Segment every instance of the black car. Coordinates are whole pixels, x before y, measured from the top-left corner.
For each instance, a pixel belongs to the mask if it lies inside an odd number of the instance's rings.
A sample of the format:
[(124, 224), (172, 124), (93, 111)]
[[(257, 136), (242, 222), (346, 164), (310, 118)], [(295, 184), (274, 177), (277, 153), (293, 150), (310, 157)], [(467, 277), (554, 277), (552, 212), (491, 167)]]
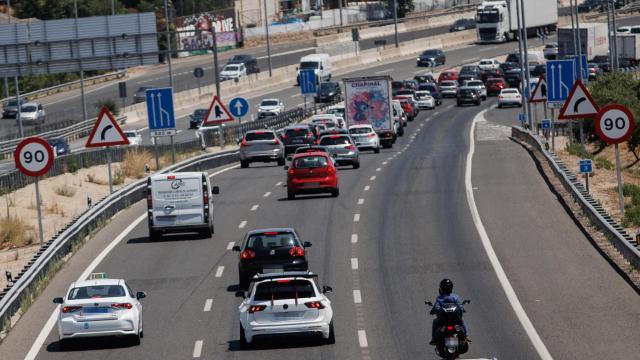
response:
[(46, 140), (53, 149), (54, 153), (55, 156), (59, 156), (66, 155), (70, 153), (70, 147), (67, 141), (63, 138), (52, 138)]
[(430, 49), (421, 53), (417, 58), (417, 66), (433, 66), (444, 65), (446, 61), (446, 57), (443, 51), (439, 49)]
[(252, 55), (246, 54), (239, 54), (234, 56), (229, 60), (225, 66), (231, 64), (244, 64), (246, 68), (248, 74), (259, 73), (260, 71), (256, 58)]
[(341, 100), (342, 96), (341, 88), (338, 82), (332, 81), (325, 82), (321, 82), (318, 88), (318, 91), (315, 97), (315, 103), (325, 103), (337, 101)]
[(538, 64), (540, 65), (536, 65), (532, 71), (530, 73), (531, 76), (534, 77), (539, 77), (543, 75), (546, 75), (546, 64)]
[(518, 68), (518, 64), (517, 63), (509, 62), (502, 62), (504, 63), (500, 63), (499, 68), (504, 72), (502, 73), (506, 73), (506, 71), (516, 68)]
[(510, 87), (517, 87), (519, 86), (522, 79), (522, 74), (520, 69), (516, 68), (515, 68), (505, 72), (504, 78), (507, 83)]
[(479, 106), (481, 103), (480, 93), (474, 89), (462, 88), (458, 91), (457, 98), (457, 105), (462, 106), (469, 103)]
[(476, 23), (474, 19), (458, 19), (453, 23), (449, 29), (449, 32), (462, 31), (475, 28), (476, 27)]
[(578, 8), (578, 12), (588, 12), (596, 10), (601, 10), (603, 5), (602, 6), (603, 0), (585, 0), (585, 1), (578, 5), (577, 8)]
[(432, 74), (424, 74), (422, 75), (418, 75), (414, 76), (414, 80), (418, 82), (419, 85), (427, 83), (434, 83), (437, 81), (436, 80)]
[(485, 85), (488, 79), (496, 78), (500, 78), (504, 77), (504, 73), (501, 68), (497, 68), (495, 69), (490, 69), (482, 71), (481, 78), (481, 79)]
[(299, 124), (287, 126), (281, 134), (281, 138), (285, 146), (285, 154), (293, 153), (298, 147), (310, 145), (314, 145), (317, 139), (316, 134), (316, 130), (308, 124)]
[[(17, 105), (17, 101), (15, 98), (8, 101), (3, 104), (3, 109), (2, 118), (14, 118), (14, 120), (17, 116), (17, 112), (18, 108)], [(20, 98), (20, 106), (24, 105), (27, 101), (26, 99), (22, 98)]]
[(144, 87), (139, 87), (137, 91), (134, 94), (134, 98), (133, 96), (134, 103), (138, 103), (146, 101), (146, 91), (150, 89), (152, 89), (155, 87), (147, 86), (142, 86)]
[(603, 55), (598, 55), (600, 56), (595, 56), (592, 61), (592, 63), (598, 64), (599, 68), (601, 68), (603, 72), (610, 72), (611, 70), (611, 65), (609, 61), (609, 56)]
[(293, 228), (277, 228), (273, 229), (265, 229), (253, 230), (247, 233), (244, 238), (241, 245), (232, 247), (234, 251), (240, 252), (238, 265), (239, 281), (239, 286), (243, 289), (247, 288), (252, 277), (259, 273), (264, 273), (272, 271), (284, 272), (289, 271), (306, 271), (308, 268), (308, 263), (306, 257), (306, 248), (312, 246), (310, 242), (301, 242), (300, 238)]
[(442, 95), (437, 84), (435, 83), (425, 83), (427, 84), (423, 84), (419, 85), (418, 90), (421, 91), (430, 91), (431, 95), (435, 99), (436, 105), (441, 105), (442, 103)]
[(507, 62), (515, 64), (516, 66), (520, 66), (521, 62), (521, 60), (519, 52), (515, 51), (517, 52), (512, 52), (507, 55), (505, 62)]
[(190, 129), (197, 129), (202, 123), (207, 114), (208, 110), (209, 109), (203, 108), (198, 108), (200, 109), (195, 109), (192, 114), (189, 115), (190, 119)]

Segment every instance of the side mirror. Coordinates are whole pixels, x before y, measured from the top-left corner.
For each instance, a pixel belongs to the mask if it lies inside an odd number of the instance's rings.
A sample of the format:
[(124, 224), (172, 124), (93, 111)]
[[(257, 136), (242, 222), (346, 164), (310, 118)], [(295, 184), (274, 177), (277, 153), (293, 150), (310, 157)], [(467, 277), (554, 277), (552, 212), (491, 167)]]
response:
[(240, 246), (236, 245), (234, 247), (233, 245), (232, 251), (240, 252), (241, 250)]
[(280, 106), (284, 106), (283, 103), (284, 102), (280, 102), (279, 106), (280, 104)]
[(285, 169), (283, 170), (288, 170), (289, 168), (288, 164), (287, 166), (286, 164), (283, 168)]
[(139, 300), (147, 297), (147, 296), (146, 292), (140, 291), (136, 293), (136, 298)]
[(331, 286), (324, 285), (322, 289), (323, 294), (331, 293), (333, 290)]
[(338, 157), (338, 154), (334, 154), (336, 153), (332, 154), (332, 156), (334, 159)]
[(244, 291), (236, 291), (235, 294), (235, 296), (241, 298), (245, 299), (246, 297)]
[(53, 303), (58, 304), (62, 304), (64, 302), (62, 297), (57, 297), (53, 299)]
[(300, 68), (296, 67), (296, 71), (300, 70), (298, 69)]
[(307, 241), (306, 240), (303, 244), (303, 247), (311, 247), (312, 245), (313, 244)]
[(464, 300), (462, 303), (463, 305), (468, 304), (470, 304), (470, 300)]
[(433, 304), (429, 301), (425, 301), (424, 303), (429, 306), (433, 307)]
[(219, 194), (220, 190), (219, 192), (219, 187), (217, 186), (213, 186), (212, 190), (212, 194)]

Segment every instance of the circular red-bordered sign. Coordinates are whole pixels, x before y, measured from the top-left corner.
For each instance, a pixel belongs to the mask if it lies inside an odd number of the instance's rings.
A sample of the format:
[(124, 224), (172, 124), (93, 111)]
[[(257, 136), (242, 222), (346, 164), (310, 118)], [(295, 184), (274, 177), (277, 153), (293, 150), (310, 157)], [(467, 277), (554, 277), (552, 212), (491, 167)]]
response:
[(609, 144), (619, 144), (629, 139), (634, 131), (635, 125), (635, 121), (633, 115), (629, 109), (619, 104), (612, 104), (601, 109), (596, 116), (594, 125), (597, 134), (600, 138), (602, 140)]
[(14, 153), (14, 159), (16, 167), (19, 171), (28, 176), (36, 177), (41, 176), (48, 172), (53, 164), (54, 156), (53, 150), (50, 144), (44, 139), (37, 137), (31, 137), (26, 139), (25, 139), (18, 144)]

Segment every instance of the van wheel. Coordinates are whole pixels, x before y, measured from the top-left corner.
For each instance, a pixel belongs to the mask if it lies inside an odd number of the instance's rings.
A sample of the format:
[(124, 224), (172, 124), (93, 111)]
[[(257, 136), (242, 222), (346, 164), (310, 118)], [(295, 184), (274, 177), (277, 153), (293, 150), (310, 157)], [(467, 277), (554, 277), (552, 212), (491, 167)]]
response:
[(249, 162), (247, 161), (241, 160), (240, 163), (241, 168), (248, 168), (249, 166)]
[(277, 164), (279, 166), (284, 166), (285, 164), (286, 163), (284, 158), (280, 159), (278, 159)]
[(360, 165), (359, 161), (355, 162), (353, 164), (353, 169), (357, 169), (361, 166)]
[(249, 347), (249, 343), (247, 342), (243, 326), (241, 324), (240, 327), (240, 347), (243, 349), (245, 349)]
[(151, 230), (149, 232), (149, 240), (153, 242), (154, 241), (160, 240), (161, 236), (161, 234), (159, 231)]
[(329, 337), (324, 341), (328, 344), (335, 344), (335, 334), (334, 330), (333, 321), (331, 321), (329, 325)]
[(212, 236), (212, 232), (210, 227), (205, 230), (202, 230), (200, 233), (203, 238), (211, 238)]

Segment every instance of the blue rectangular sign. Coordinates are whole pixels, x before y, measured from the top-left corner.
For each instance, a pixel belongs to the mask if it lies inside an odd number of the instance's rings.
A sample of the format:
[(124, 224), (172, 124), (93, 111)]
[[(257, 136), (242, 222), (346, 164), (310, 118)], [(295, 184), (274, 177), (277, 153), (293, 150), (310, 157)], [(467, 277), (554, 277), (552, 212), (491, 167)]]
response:
[(592, 160), (588, 159), (583, 159), (579, 161), (580, 173), (592, 173)]
[(175, 129), (175, 121), (173, 95), (173, 88), (157, 88), (146, 90), (146, 98), (148, 117), (149, 130), (160, 130)]
[[(587, 56), (583, 54), (581, 57), (582, 57), (582, 79), (586, 82), (588, 79), (587, 57)], [(579, 78), (578, 69), (580, 66), (578, 56), (573, 56), (574, 62), (574, 81)]]
[(541, 123), (541, 128), (544, 129), (550, 129), (551, 127), (551, 123), (550, 119), (543, 119)]
[(547, 86), (547, 102), (562, 102), (566, 100), (574, 84), (576, 75), (575, 70), (575, 62), (572, 58), (567, 60), (559, 60), (547, 61), (547, 70), (546, 74)]
[(314, 69), (304, 69), (299, 71), (300, 86), (301, 92), (304, 95), (312, 94), (316, 94), (317, 90), (317, 83), (316, 74)]

